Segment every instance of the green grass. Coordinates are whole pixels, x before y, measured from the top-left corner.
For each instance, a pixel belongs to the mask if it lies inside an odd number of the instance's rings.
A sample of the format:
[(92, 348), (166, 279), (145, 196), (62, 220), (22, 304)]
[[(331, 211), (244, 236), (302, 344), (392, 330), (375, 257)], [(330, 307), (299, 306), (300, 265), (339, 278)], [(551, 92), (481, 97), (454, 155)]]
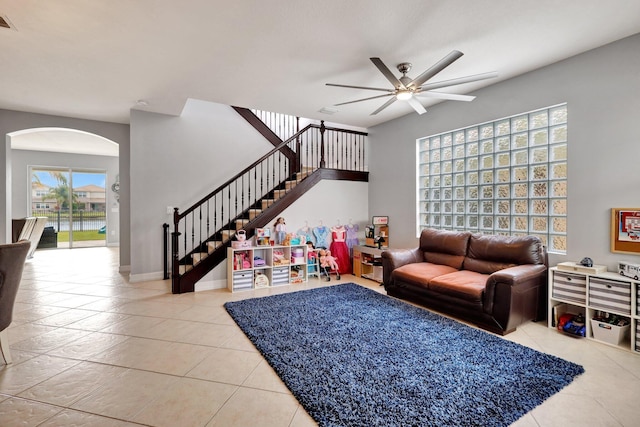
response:
[[(90, 231), (73, 231), (73, 241), (85, 241), (102, 240), (106, 240), (106, 234), (100, 234), (97, 229)], [(58, 234), (58, 242), (69, 242), (69, 231), (59, 231)]]

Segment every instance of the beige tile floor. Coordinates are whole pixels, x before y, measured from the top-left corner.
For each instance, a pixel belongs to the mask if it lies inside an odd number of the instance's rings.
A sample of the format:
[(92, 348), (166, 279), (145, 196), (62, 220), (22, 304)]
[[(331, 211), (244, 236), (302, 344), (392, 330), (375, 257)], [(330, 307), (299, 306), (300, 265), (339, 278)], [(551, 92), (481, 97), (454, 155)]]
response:
[[(98, 248), (37, 251), (34, 258), (27, 262), (9, 333), (14, 363), (8, 366), (0, 365), (0, 426), (207, 426), (311, 426), (315, 424), (227, 314), (222, 305), (227, 301), (334, 284), (312, 279), (309, 284), (232, 294), (225, 290), (204, 291), (172, 296), (168, 281), (130, 283), (118, 271), (116, 248)], [(551, 426), (640, 426), (640, 356), (591, 341), (564, 337), (540, 324), (529, 323), (506, 337), (521, 344), (583, 364), (587, 372), (569, 386), (515, 423), (518, 427)], [(376, 283), (345, 275), (340, 282), (353, 281), (382, 292)]]

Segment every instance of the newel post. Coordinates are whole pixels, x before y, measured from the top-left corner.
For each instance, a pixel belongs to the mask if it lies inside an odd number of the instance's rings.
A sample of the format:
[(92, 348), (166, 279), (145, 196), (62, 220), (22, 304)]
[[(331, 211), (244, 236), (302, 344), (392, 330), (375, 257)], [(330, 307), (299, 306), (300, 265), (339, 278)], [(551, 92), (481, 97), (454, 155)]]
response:
[(300, 118), (296, 116), (296, 130), (295, 128), (296, 134), (296, 159), (295, 172), (300, 172), (302, 169), (302, 152), (301, 154), (302, 147), (301, 140), (299, 134), (298, 134), (300, 130), (299, 126), (299, 122)]
[(324, 120), (321, 121), (320, 130), (320, 136), (321, 134), (320, 142), (321, 146), (320, 163), (320, 168), (324, 168), (326, 163), (325, 162), (325, 151), (324, 134), (326, 129), (324, 124)]
[(179, 217), (178, 208), (174, 208), (174, 230), (172, 234), (171, 245), (172, 269), (172, 293), (176, 294), (180, 293), (180, 285), (179, 281), (180, 277), (179, 270), (179, 253), (178, 249), (180, 232), (178, 231)]

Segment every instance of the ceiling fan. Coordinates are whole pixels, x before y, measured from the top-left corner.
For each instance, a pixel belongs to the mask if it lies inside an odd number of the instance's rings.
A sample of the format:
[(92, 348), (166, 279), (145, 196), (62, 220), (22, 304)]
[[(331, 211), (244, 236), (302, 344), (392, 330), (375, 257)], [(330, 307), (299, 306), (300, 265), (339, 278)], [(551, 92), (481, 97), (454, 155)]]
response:
[(496, 72), (491, 72), (426, 84), (424, 83), (462, 56), (462, 52), (454, 50), (438, 62), (414, 79), (407, 76), (413, 64), (406, 62), (398, 64), (397, 68), (402, 74), (401, 78), (396, 77), (378, 57), (369, 58), (393, 86), (392, 89), (325, 83), (329, 86), (341, 87), (388, 92), (381, 95), (335, 104), (337, 106), (390, 96), (392, 97), (370, 115), (375, 115), (397, 100), (407, 101), (419, 115), (426, 112), (425, 108), (415, 97), (423, 96), (445, 100), (472, 101), (476, 96), (445, 93), (432, 91), (436, 89), (498, 77)]

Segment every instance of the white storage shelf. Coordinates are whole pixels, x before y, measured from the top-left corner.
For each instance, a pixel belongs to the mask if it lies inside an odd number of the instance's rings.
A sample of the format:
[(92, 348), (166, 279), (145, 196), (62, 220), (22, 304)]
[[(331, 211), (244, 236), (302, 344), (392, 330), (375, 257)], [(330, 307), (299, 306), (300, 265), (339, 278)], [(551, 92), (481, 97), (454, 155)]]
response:
[(268, 286), (279, 286), (305, 282), (308, 280), (307, 273), (307, 245), (295, 245), (293, 246), (263, 246), (239, 248), (228, 248), (227, 259), (227, 288), (233, 292), (247, 290)]
[[(574, 314), (582, 313), (585, 317), (586, 337), (603, 343), (620, 347), (640, 355), (640, 281), (612, 272), (586, 273), (561, 270), (555, 267), (549, 269), (549, 291), (548, 324), (550, 328), (555, 328), (554, 312), (566, 312)], [(631, 320), (627, 327), (620, 327), (593, 320), (597, 312), (604, 312)]]

